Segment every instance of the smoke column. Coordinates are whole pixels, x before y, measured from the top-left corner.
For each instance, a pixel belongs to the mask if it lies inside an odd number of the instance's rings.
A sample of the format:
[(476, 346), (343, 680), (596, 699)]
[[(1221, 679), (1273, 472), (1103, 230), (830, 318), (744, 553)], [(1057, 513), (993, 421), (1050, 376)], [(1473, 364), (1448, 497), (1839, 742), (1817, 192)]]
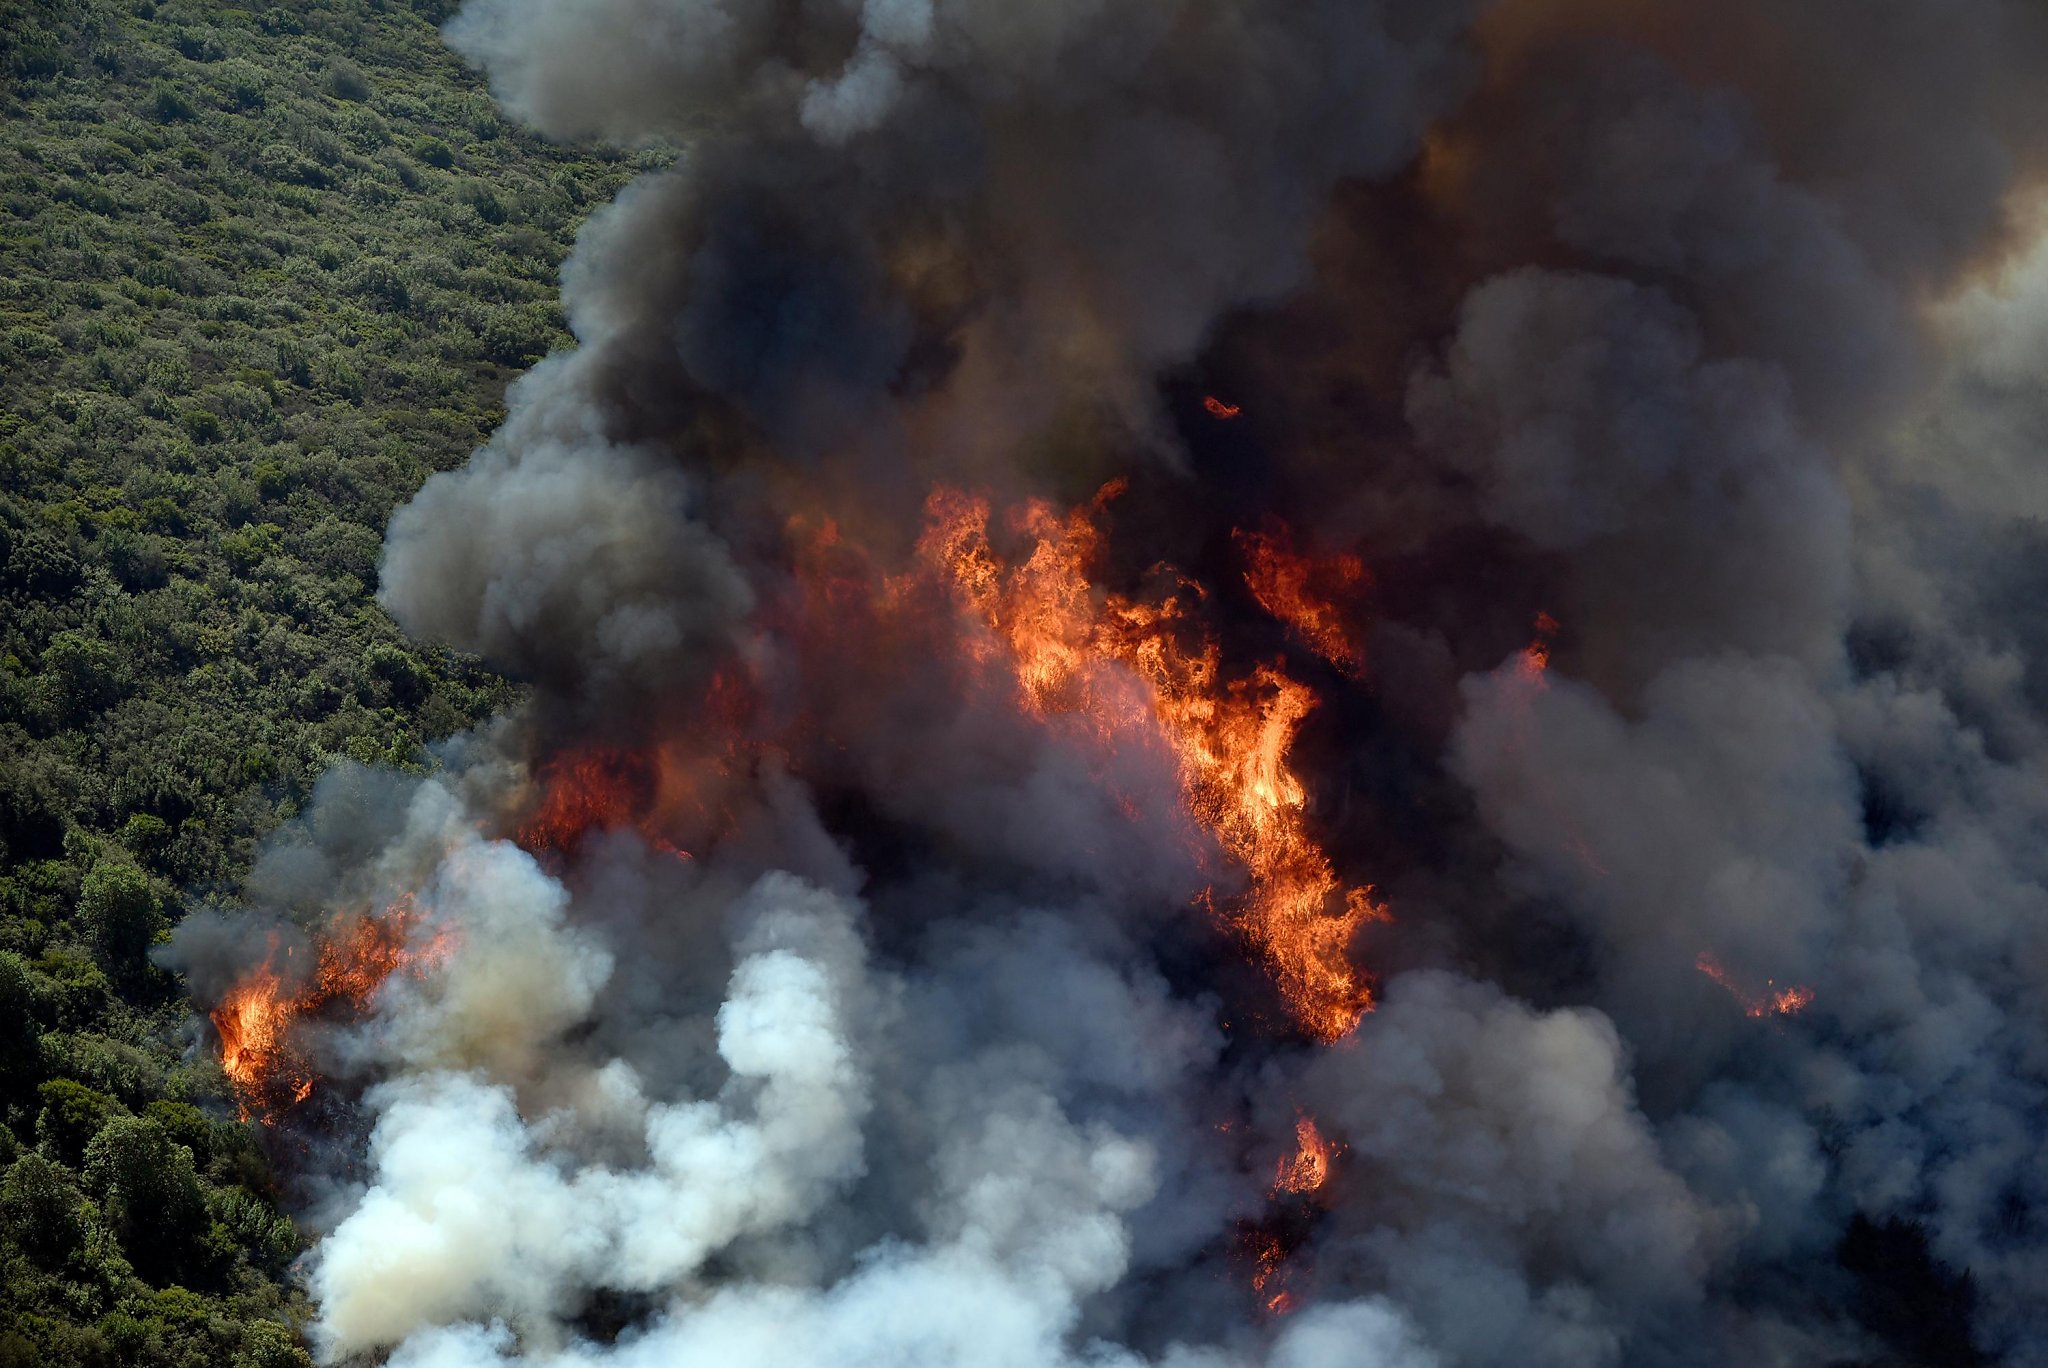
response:
[[(678, 150), (589, 221), (562, 276), (576, 345), (515, 383), (505, 424), (463, 470), (435, 476), (389, 524), (382, 602), (415, 636), (476, 652), (532, 687), (518, 712), (450, 745), (430, 778), (338, 769), (255, 870), (249, 920), (194, 919), (173, 952), (259, 1074), (288, 1026), (295, 1061), (258, 1101), (304, 1140), (319, 1352), (413, 1368), (635, 1368), (690, 1363), (1265, 1368), (2048, 1362), (2048, 466), (2048, 245), (2039, 192), (2048, 119), (2048, 20), (2029, 2), (1478, 0), (1045, 0), (468, 0), (444, 31), (512, 114), (549, 135)], [(245, 990), (260, 957), (297, 1016)]]

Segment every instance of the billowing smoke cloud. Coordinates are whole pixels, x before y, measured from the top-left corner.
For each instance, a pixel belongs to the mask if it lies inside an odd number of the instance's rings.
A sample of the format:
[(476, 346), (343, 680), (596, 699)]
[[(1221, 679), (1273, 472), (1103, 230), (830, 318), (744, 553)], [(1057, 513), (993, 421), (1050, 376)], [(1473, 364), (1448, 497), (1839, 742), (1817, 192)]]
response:
[[(591, 219), (563, 278), (576, 347), (517, 382), (507, 423), (464, 470), (436, 476), (390, 524), (382, 601), (411, 632), (479, 653), (538, 686), (521, 715), (452, 747), (430, 780), (341, 770), (257, 868), (249, 898), (296, 945), (334, 909), (410, 894), (406, 967), (310, 1045), (365, 1129), (360, 1183), (326, 1187), (307, 1273), (321, 1352), (421, 1368), (753, 1362), (1289, 1368), (2048, 1362), (2048, 640), (2043, 628), (2048, 251), (2038, 245), (2048, 33), (2029, 4), (1746, 0), (1692, 10), (1595, 0), (1084, 3), (469, 0), (445, 31), (512, 112), (548, 134), (681, 150)], [(1350, 951), (1385, 974), (1377, 1010), (1329, 1047), (1293, 1034), (1244, 949), (1189, 900), (1233, 891), (1169, 753), (1047, 725), (950, 638), (967, 627), (888, 570), (909, 554), (935, 482), (1073, 506), (1110, 473), (1130, 473), (1105, 570), (1120, 591), (1171, 579), (1238, 656), (1286, 660), (1326, 696), (1302, 734), (1314, 831), (1391, 904)], [(1243, 601), (1231, 533), (1275, 517), (1372, 568), (1373, 649), (1363, 681), (1338, 677)], [(636, 796), (574, 848), (524, 828), (551, 776), (628, 739), (658, 757), (615, 781)], [(205, 996), (249, 957), (206, 918), (175, 949)], [(1317, 1186), (1286, 1180), (1305, 1133), (1328, 1144)]]

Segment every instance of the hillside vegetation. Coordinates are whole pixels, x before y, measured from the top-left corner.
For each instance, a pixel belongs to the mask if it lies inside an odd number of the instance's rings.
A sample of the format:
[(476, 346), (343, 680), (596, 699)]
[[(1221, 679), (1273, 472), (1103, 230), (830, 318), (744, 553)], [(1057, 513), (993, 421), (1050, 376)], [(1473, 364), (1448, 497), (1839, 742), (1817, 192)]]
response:
[(246, 11), (201, 3), (0, 3), (0, 873), (0, 1365), (286, 1365), (306, 1362), (289, 1266), (302, 1247), (251, 1128), (238, 1120), (176, 980), (149, 959), (168, 927), (198, 901), (229, 899), (258, 839), (296, 811), (333, 758), (419, 765), (424, 743), (468, 726), (506, 701), (507, 686), (471, 660), (410, 645), (373, 603), (384, 520), (431, 472), (459, 463), (492, 427), (513, 371), (563, 341), (554, 274), (583, 215), (639, 169), (628, 158), (544, 145), (501, 121), (478, 80), (438, 42), (436, 6), (333, 0)]

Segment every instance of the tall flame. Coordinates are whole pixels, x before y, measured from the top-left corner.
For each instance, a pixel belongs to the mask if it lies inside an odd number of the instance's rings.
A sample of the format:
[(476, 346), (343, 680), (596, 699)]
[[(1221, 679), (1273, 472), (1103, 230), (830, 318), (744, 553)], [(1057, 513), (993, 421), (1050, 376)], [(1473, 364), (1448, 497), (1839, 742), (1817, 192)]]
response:
[(276, 947), (273, 937), (273, 950), (261, 967), (234, 985), (210, 1013), (221, 1044), (221, 1066), (239, 1093), (245, 1097), (257, 1090), (275, 1063), (287, 1028), (298, 1010), (295, 999), (283, 993), (281, 979), (271, 966)]
[(1183, 595), (1200, 598), (1200, 587), (1181, 581), (1181, 591), (1150, 603), (1096, 590), (1087, 573), (1100, 545), (1099, 516), (1123, 486), (1113, 482), (1085, 506), (1063, 515), (1038, 499), (1014, 509), (1008, 521), (1029, 548), (1009, 561), (994, 548), (988, 500), (947, 488), (934, 492), (927, 504), (928, 528), (918, 548), (925, 561), (949, 580), (960, 603), (988, 629), (1006, 656), (1027, 707), (1038, 714), (1071, 718), (1109, 745), (1148, 734), (1164, 741), (1175, 755), (1185, 808), (1247, 876), (1248, 889), (1231, 903), (1226, 916), (1271, 970), (1294, 1021), (1309, 1035), (1325, 1042), (1347, 1035), (1372, 1004), (1370, 988), (1348, 958), (1348, 945), (1363, 923), (1387, 916), (1369, 887), (1344, 887), (1306, 827), (1307, 789), (1288, 762), (1297, 729), (1317, 703), (1312, 691), (1274, 664), (1261, 664), (1245, 678), (1224, 680), (1218, 647), (1195, 631)]

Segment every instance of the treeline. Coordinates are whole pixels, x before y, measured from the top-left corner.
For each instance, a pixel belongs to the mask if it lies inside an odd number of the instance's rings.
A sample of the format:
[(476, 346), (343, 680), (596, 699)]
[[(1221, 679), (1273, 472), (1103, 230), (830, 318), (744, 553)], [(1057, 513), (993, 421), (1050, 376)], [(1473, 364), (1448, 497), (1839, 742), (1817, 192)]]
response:
[(334, 757), (417, 766), (425, 743), (470, 725), (506, 703), (508, 687), (471, 660), (409, 644), (373, 604), (383, 522), (429, 473), (458, 464), (492, 428), (513, 371), (564, 342), (554, 274), (582, 217), (640, 168), (631, 159), (545, 145), (502, 122), (480, 84), (438, 41), (445, 6), (334, 0), (247, 11), (204, 3), (0, 2), (0, 1004), (0, 1365), (280, 1365), (306, 1363), (288, 1267), (301, 1248), (250, 1128), (236, 1120), (217, 1068), (189, 1037), (190, 1005), (149, 951), (196, 900), (230, 899), (258, 839), (295, 812)]

